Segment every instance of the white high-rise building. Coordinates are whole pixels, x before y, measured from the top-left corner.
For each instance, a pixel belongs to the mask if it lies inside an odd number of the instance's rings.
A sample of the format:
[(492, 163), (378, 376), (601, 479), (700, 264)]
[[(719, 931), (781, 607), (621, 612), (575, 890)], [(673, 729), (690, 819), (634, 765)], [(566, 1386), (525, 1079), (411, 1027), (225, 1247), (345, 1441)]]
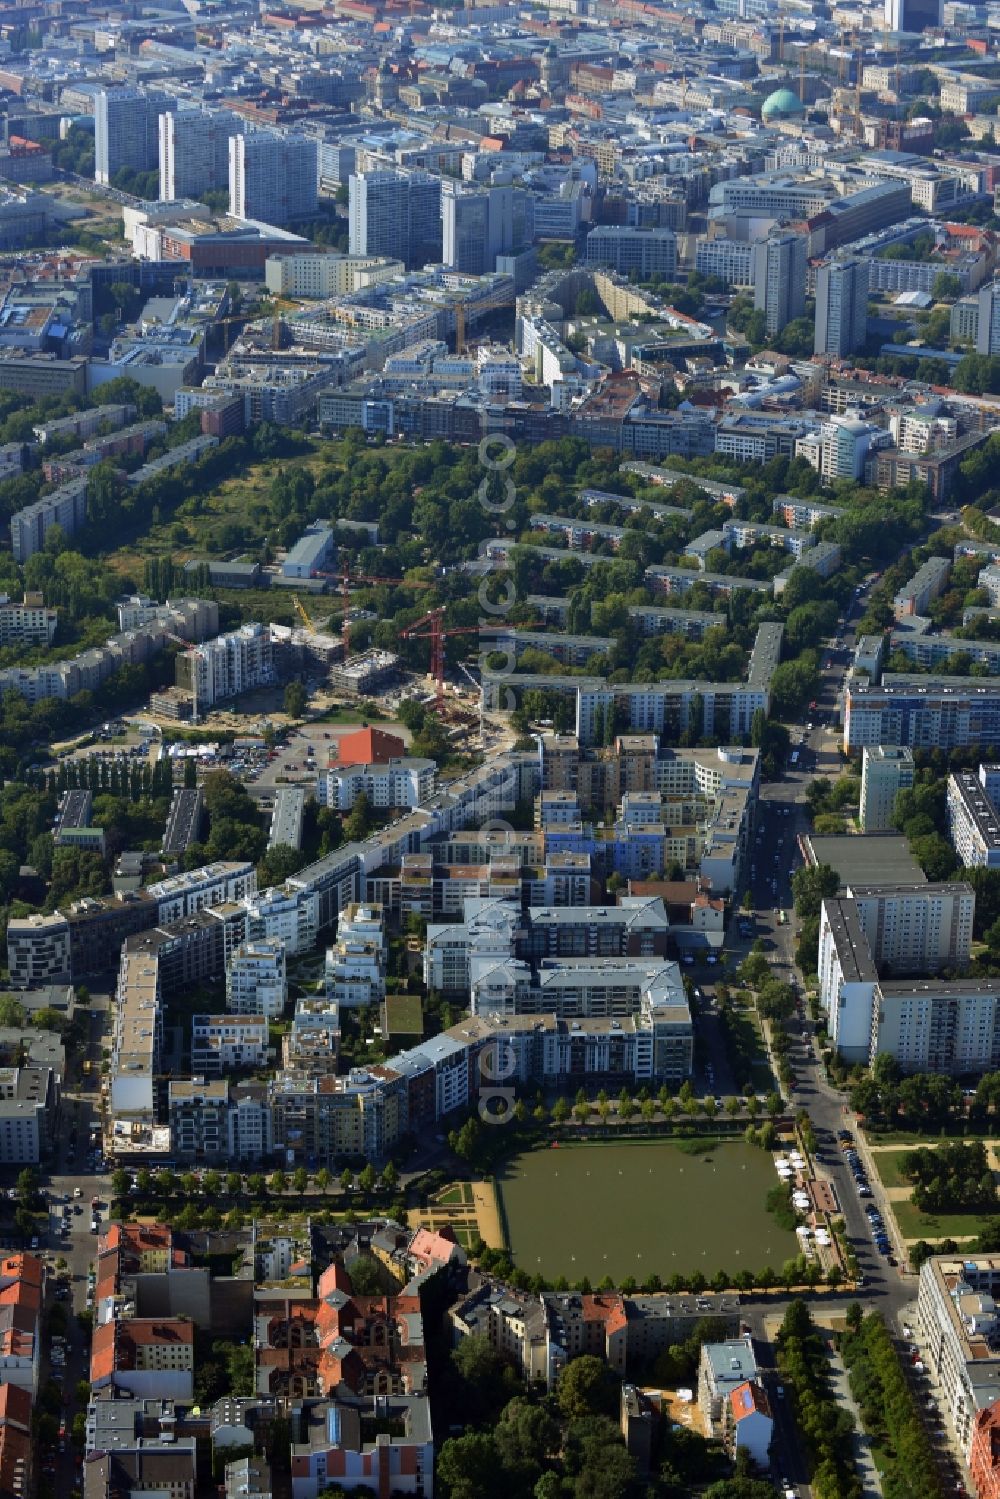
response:
[(754, 251), (754, 308), (764, 311), (766, 333), (770, 336), (776, 335), (790, 322), (804, 315), (808, 242), (805, 236), (789, 232), (775, 232), (756, 244)]
[(117, 172), (125, 168), (140, 172), (156, 170), (158, 163), (158, 121), (160, 114), (175, 110), (177, 101), (138, 89), (121, 87), (100, 90), (95, 97), (95, 181), (106, 185), (111, 183)]
[(226, 1005), (230, 1012), (242, 1015), (261, 1015), (270, 1019), (280, 1017), (284, 1009), (287, 997), (286, 963), (285, 944), (280, 938), (248, 940), (233, 953), (226, 975)]
[[(178, 657), (178, 672), (182, 683), (194, 687), (199, 712), (219, 701), (270, 684), (274, 677), (272, 642), (268, 628), (258, 623), (249, 623), (230, 633), (205, 642)], [(192, 684), (191, 672), (196, 675)]]
[(851, 256), (827, 262), (818, 269), (816, 281), (816, 311), (814, 353), (845, 357), (863, 345), (867, 335), (867, 305), (869, 285), (868, 263)]
[(279, 225), (315, 213), (318, 199), (317, 178), (317, 142), (304, 136), (292, 134), (284, 135), (269, 131), (255, 131), (248, 135), (232, 137), (229, 141), (229, 173), (230, 213), (235, 217)]
[(351, 904), (339, 917), (336, 942), (327, 950), (325, 964), (325, 997), (339, 1006), (368, 1005), (381, 1002), (385, 997), (386, 955), (383, 912), (380, 904)]
[(914, 778), (914, 764), (912, 752), (907, 747), (878, 745), (864, 748), (863, 753), (859, 819), (863, 832), (868, 833), (889, 830), (893, 825), (892, 817), (896, 799), (900, 791), (912, 787)]
[(246, 122), (232, 110), (184, 109), (159, 115), (158, 124), (159, 167), (160, 179), (159, 194), (162, 201), (197, 198), (205, 191), (227, 189), (229, 182), (229, 139), (246, 134)]

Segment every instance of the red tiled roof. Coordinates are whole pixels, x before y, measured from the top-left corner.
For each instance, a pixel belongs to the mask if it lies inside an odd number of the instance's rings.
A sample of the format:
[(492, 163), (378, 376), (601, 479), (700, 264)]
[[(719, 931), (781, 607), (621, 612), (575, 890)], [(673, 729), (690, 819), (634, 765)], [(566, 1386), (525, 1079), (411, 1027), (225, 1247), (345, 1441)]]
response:
[(90, 1378), (93, 1385), (110, 1380), (115, 1370), (116, 1324), (112, 1321), (99, 1324), (93, 1331), (92, 1341)]
[(32, 1398), (30, 1392), (14, 1384), (6, 1382), (0, 1384), (0, 1423), (10, 1424), (22, 1427), (30, 1431), (32, 1404)]
[(382, 764), (405, 754), (405, 743), (401, 738), (378, 729), (365, 728), (340, 737), (337, 745), (336, 758), (331, 760), (333, 765), (348, 766), (358, 764)]

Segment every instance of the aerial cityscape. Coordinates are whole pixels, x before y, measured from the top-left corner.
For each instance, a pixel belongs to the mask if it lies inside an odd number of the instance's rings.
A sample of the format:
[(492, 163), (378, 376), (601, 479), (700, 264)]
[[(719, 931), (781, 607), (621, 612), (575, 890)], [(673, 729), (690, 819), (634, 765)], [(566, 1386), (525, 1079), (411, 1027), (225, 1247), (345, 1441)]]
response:
[(534, 0), (478, 6), (410, 0), (20, 0), (0, 15), (0, 1499), (1000, 1499), (1000, 2), (988, 0)]

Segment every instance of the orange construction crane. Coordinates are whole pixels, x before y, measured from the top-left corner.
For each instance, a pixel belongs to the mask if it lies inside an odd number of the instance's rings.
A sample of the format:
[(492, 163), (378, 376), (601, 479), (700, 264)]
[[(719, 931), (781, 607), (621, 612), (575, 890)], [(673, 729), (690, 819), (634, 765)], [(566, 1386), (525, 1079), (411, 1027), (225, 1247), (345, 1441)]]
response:
[(349, 573), (346, 569), (343, 573), (331, 574), (332, 580), (340, 582), (343, 612), (342, 637), (345, 661), (350, 653), (350, 589), (352, 585), (387, 585), (417, 589), (426, 589), (433, 586), (429, 581), (410, 581), (403, 578)]

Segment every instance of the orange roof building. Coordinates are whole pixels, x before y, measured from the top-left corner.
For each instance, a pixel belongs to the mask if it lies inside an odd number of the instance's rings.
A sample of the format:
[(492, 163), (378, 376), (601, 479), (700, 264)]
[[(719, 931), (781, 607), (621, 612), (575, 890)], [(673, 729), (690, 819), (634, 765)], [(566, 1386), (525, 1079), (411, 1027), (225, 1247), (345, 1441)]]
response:
[(335, 754), (331, 755), (331, 766), (346, 766), (360, 764), (384, 764), (391, 760), (405, 755), (406, 747), (401, 737), (368, 727), (339, 737)]
[(12, 1495), (16, 1499), (27, 1499), (33, 1491), (31, 1479), (31, 1419), (32, 1397), (29, 1392), (10, 1383), (2, 1383), (0, 1387), (0, 1495)]
[(969, 1456), (969, 1469), (978, 1499), (1000, 1499), (1000, 1399), (978, 1412), (974, 1424)]
[(99, 1323), (94, 1331), (91, 1348), (91, 1383), (94, 1389), (112, 1387), (142, 1398), (188, 1400), (193, 1398), (194, 1346), (194, 1324), (187, 1318), (125, 1318)]

